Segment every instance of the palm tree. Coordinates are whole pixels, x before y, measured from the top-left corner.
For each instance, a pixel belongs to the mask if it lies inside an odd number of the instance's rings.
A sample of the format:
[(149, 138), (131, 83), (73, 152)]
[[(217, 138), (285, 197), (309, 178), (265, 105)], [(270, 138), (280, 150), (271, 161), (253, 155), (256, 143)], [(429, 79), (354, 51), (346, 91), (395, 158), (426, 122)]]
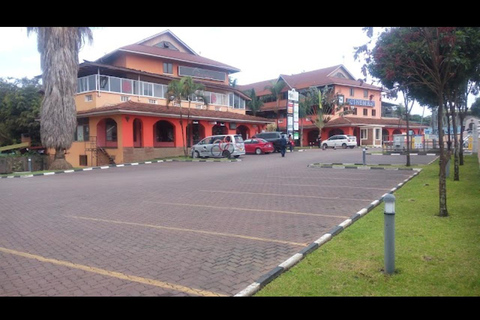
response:
[(77, 89), (78, 65), (78, 54), (86, 38), (90, 43), (93, 38), (90, 28), (86, 27), (28, 27), (27, 32), (37, 32), (37, 47), (41, 57), (42, 78), (44, 89), (44, 94), (40, 114), (40, 132), (42, 145), (47, 148), (55, 149), (54, 159), (49, 169), (67, 169), (73, 167), (65, 160), (65, 150), (71, 148), (77, 123), (74, 97)]
[[(300, 96), (299, 107), (299, 118), (304, 118), (309, 115), (316, 115), (315, 123), (319, 129), (319, 132), (321, 132), (323, 125), (323, 116), (320, 99), (319, 98), (319, 92), (318, 88), (314, 87), (310, 87), (307, 91), (303, 92)], [(303, 120), (301, 124), (300, 134), (300, 138), (301, 146), (303, 146)], [(320, 106), (317, 108), (313, 107), (315, 106)], [(322, 119), (322, 121), (318, 121), (318, 119)]]
[[(174, 101), (180, 108), (180, 121), (182, 136), (182, 142), (184, 154), (186, 158), (188, 154), (185, 141), (185, 136), (184, 131), (182, 106), (181, 101), (184, 100), (188, 100), (187, 123), (187, 127), (190, 121), (190, 109), (192, 98), (202, 101), (205, 105), (209, 105), (206, 99), (201, 93), (204, 89), (204, 85), (195, 83), (191, 77), (184, 77), (178, 80), (174, 80), (169, 83), (166, 95), (167, 99), (167, 107), (169, 106), (170, 102)], [(192, 135), (190, 133), (189, 137)]]
[(245, 93), (249, 96), (251, 100), (247, 102), (247, 106), (249, 107), (252, 112), (255, 117), (256, 115), (256, 114), (260, 109), (263, 104), (262, 100), (258, 97), (256, 95), (255, 89), (251, 89), (246, 92)]
[(267, 89), (271, 92), (271, 96), (275, 99), (276, 103), (275, 112), (277, 117), (276, 122), (277, 128), (278, 130), (278, 116), (279, 100), (281, 99), (282, 95), (282, 91), (286, 84), (283, 79), (281, 79), (276, 82), (272, 82), (270, 86), (266, 86), (265, 89)]

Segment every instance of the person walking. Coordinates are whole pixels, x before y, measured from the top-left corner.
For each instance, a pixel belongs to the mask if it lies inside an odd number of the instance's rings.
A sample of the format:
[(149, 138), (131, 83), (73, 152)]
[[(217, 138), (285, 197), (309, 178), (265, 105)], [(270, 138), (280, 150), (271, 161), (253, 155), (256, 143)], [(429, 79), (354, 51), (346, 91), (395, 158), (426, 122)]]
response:
[(293, 152), (294, 142), (293, 138), (291, 134), (289, 134), (289, 142), (288, 140), (289, 144), (290, 152)]
[(285, 157), (287, 141), (285, 135), (282, 135), (282, 138), (280, 140), (280, 148), (281, 148), (280, 150), (283, 158), (284, 157)]

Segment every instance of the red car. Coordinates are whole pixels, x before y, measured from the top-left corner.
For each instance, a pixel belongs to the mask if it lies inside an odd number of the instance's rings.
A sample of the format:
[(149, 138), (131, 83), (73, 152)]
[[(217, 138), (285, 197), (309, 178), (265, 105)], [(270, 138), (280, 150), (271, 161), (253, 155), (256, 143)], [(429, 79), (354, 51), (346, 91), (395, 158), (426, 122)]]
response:
[(245, 148), (245, 152), (248, 153), (253, 153), (258, 154), (265, 153), (265, 154), (273, 152), (274, 150), (273, 144), (261, 138), (251, 138), (253, 139), (248, 139), (244, 141)]

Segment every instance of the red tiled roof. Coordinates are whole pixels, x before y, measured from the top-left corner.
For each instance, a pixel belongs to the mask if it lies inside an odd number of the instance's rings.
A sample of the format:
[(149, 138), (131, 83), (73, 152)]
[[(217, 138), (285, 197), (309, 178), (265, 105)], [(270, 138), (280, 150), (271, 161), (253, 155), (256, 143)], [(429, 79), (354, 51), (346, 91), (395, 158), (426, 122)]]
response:
[[(164, 105), (160, 105), (128, 101), (120, 104), (105, 106), (88, 110), (78, 111), (77, 114), (79, 117), (86, 116), (101, 115), (124, 114), (133, 114), (149, 116), (162, 116), (174, 118), (179, 118), (180, 114), (180, 108), (172, 105), (168, 107)], [(223, 111), (218, 111), (198, 109), (191, 107), (190, 110), (190, 117), (197, 119), (205, 119), (215, 121), (229, 121), (253, 123), (269, 123), (274, 122), (272, 119)], [(187, 116), (188, 109), (183, 106), (182, 111), (183, 118)]]
[(245, 91), (249, 90), (254, 89), (255, 91), (256, 96), (270, 95), (272, 93), (267, 89), (264, 88), (272, 86), (272, 83), (276, 83), (277, 79), (272, 79), (270, 80), (266, 80), (246, 85), (237, 85), (236, 87), (240, 90), (245, 92)]
[[(325, 127), (350, 126), (375, 125), (395, 127), (406, 127), (406, 120), (401, 120), (397, 118), (367, 118), (344, 116), (346, 117), (339, 117), (331, 120), (326, 123)], [(415, 122), (409, 122), (409, 126), (412, 128), (424, 128), (429, 127), (426, 125), (421, 125)]]
[[(280, 77), (286, 82), (287, 86), (284, 90), (294, 88), (298, 91), (304, 89), (314, 86), (318, 87), (335, 84), (356, 87), (361, 87), (366, 89), (381, 90), (381, 88), (376, 86), (371, 85), (359, 80), (334, 77), (333, 74), (337, 69), (342, 69), (349, 74), (348, 70), (342, 65), (338, 65), (330, 67), (291, 75), (285, 75), (281, 74)], [(258, 97), (265, 94), (270, 94), (269, 90), (265, 90), (265, 86), (271, 86), (272, 81), (278, 80), (276, 79), (238, 86), (243, 90), (254, 88)]]
[(128, 52), (138, 54), (151, 56), (161, 58), (165, 58), (173, 60), (185, 62), (221, 69), (227, 71), (231, 73), (239, 72), (240, 69), (197, 55), (159, 47), (142, 45), (140, 44), (133, 44), (122, 47), (107, 55), (97, 60), (97, 62), (101, 62), (107, 58), (119, 52)]

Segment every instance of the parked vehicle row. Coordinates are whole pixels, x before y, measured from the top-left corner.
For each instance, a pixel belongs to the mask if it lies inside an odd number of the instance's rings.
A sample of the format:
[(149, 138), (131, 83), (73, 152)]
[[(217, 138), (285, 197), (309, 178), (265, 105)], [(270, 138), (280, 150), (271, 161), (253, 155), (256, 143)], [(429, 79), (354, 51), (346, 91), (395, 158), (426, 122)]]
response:
[(260, 138), (272, 143), (272, 144), (274, 148), (274, 152), (280, 152), (281, 148), (281, 144), (280, 141), (282, 137), (283, 133), (279, 132), (262, 132), (255, 135), (254, 138)]
[[(280, 140), (282, 137), (282, 132), (262, 132), (249, 139), (243, 140), (242, 136), (238, 134), (220, 135), (210, 136), (203, 139), (191, 148), (191, 158), (222, 157), (229, 158), (234, 157), (236, 158), (247, 153), (258, 154), (268, 154), (276, 151), (280, 151)], [(322, 142), (322, 149), (341, 147), (345, 149), (348, 147), (353, 148), (357, 146), (356, 137), (351, 135), (335, 135)]]

